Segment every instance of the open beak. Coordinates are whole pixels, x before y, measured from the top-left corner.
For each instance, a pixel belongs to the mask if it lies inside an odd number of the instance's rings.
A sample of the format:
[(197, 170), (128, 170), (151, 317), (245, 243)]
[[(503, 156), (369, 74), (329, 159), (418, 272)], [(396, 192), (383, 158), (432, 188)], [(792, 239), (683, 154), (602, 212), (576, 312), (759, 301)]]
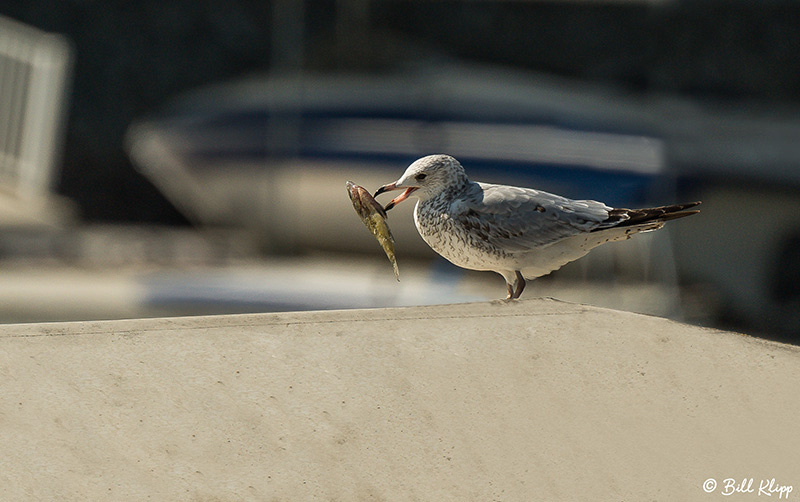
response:
[[(407, 199), (410, 195), (412, 193), (420, 187), (408, 187), (402, 194), (397, 197), (393, 199), (385, 206), (384, 210), (388, 211), (401, 202)], [(395, 182), (381, 187), (375, 192), (374, 197), (376, 197), (382, 193), (395, 190), (400, 190), (404, 188), (400, 187), (397, 187)]]
[(382, 186), (374, 193), (373, 197), (377, 198), (376, 197), (381, 194), (389, 191), (398, 190), (397, 186), (396, 188), (396, 183), (392, 183), (387, 185)]

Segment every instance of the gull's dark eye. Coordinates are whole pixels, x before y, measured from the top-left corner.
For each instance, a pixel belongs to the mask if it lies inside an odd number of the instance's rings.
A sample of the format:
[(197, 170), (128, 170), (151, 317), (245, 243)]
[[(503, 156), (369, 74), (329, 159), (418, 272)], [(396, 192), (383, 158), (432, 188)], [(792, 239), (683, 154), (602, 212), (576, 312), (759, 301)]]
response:
[(427, 175), (424, 173), (423, 173), (416, 175), (415, 178), (417, 182), (423, 181), (426, 177)]

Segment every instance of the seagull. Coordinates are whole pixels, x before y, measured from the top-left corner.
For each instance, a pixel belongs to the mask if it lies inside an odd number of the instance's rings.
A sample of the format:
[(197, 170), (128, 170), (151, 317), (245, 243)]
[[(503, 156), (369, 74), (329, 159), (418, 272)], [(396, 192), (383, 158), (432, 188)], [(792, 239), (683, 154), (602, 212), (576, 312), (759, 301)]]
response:
[(415, 225), (422, 239), (437, 253), (452, 263), (465, 269), (496, 272), (505, 278), (508, 294), (506, 301), (520, 298), (527, 280), (545, 275), (587, 254), (591, 249), (606, 243), (628, 239), (635, 234), (660, 229), (666, 221), (697, 214), (699, 210), (692, 210), (699, 202), (640, 209), (612, 208), (601, 202), (590, 200), (575, 200), (534, 189), (470, 181), (462, 165), (453, 156), (438, 154), (421, 158), (412, 163), (397, 181), (380, 187), (374, 197), (386, 192), (404, 189), (403, 193), (390, 201), (385, 207), (386, 212), (411, 196), (418, 199), (414, 212)]

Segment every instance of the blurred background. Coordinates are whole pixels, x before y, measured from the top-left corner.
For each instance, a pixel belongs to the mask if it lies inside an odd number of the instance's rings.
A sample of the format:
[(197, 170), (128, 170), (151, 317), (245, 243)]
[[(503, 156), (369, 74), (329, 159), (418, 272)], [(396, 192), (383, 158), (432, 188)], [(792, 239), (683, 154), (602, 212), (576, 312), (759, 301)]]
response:
[(462, 161), (472, 179), (528, 186), (625, 207), (703, 200), (701, 214), (623, 243), (610, 245), (528, 286), (525, 297), (546, 296), (651, 314), (798, 343), (800, 327), (800, 1), (599, 1), (179, 0), (171, 1), (11, 0), (0, 5), (0, 323), (405, 305), (496, 299), (505, 295), (504, 281), (494, 274), (461, 271), (433, 254), (415, 232), (408, 203), (391, 212), (389, 221), (396, 238), (401, 282), (396, 282), (386, 257), (353, 212), (343, 184), (349, 179), (371, 190), (397, 179), (409, 162), (429, 153), (449, 153)]

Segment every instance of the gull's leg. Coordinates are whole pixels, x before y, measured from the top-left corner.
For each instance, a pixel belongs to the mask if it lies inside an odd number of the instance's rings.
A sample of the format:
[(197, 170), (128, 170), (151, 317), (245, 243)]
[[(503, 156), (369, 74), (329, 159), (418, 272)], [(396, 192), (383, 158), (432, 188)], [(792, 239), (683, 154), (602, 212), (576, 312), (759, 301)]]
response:
[(505, 301), (509, 301), (514, 298), (514, 291), (511, 283), (507, 282), (507, 290), (508, 294), (506, 298), (505, 297)]
[(496, 272), (504, 277), (507, 288), (507, 296), (503, 301), (508, 302), (514, 299), (518, 298), (525, 286), (525, 280), (519, 271), (509, 270)]
[(511, 299), (518, 299), (522, 293), (526, 285), (526, 282), (520, 271), (515, 271), (516, 277), (516, 288), (512, 295), (511, 291), (511, 287), (509, 284), (508, 291)]

